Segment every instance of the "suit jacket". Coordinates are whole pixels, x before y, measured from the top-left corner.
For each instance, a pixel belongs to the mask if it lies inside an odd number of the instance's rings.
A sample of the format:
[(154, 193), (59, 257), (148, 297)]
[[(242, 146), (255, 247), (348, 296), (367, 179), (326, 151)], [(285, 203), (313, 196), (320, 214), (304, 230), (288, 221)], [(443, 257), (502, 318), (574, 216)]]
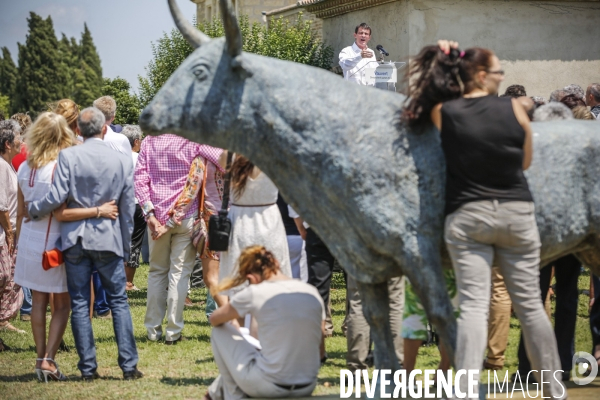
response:
[(28, 209), (31, 219), (36, 220), (44, 217), (66, 201), (68, 208), (81, 208), (96, 207), (111, 200), (115, 200), (119, 209), (119, 217), (115, 220), (104, 218), (95, 218), (61, 223), (61, 249), (65, 250), (75, 245), (81, 237), (83, 249), (99, 251), (111, 251), (127, 260), (129, 257), (131, 236), (133, 228), (133, 217), (135, 208), (132, 159), (108, 147), (101, 139), (88, 139), (81, 145), (65, 149), (60, 152), (50, 192), (43, 199), (30, 203)]

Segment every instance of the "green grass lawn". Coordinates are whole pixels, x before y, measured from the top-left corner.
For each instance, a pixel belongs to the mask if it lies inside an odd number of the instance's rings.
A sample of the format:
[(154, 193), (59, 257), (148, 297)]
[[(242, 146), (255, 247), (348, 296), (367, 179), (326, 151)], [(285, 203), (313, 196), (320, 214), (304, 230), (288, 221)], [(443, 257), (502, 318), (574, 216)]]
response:
[[(130, 293), (130, 303), (139, 355), (139, 368), (146, 375), (143, 379), (132, 382), (122, 382), (122, 373), (117, 364), (117, 349), (110, 320), (92, 320), (97, 345), (98, 371), (103, 379), (90, 383), (79, 382), (78, 360), (70, 326), (66, 330), (65, 341), (73, 349), (69, 353), (58, 353), (56, 359), (63, 373), (69, 377), (69, 382), (45, 384), (38, 383), (34, 375), (35, 351), (30, 324), (18, 320), (12, 323), (19, 328), (25, 330), (27, 334), (0, 332), (0, 336), (14, 351), (0, 353), (0, 399), (53, 399), (86, 398), (100, 399), (109, 398), (157, 398), (166, 399), (199, 398), (205, 393), (207, 387), (217, 375), (218, 371), (213, 359), (209, 340), (210, 328), (205, 315), (203, 304), (186, 309), (184, 313), (185, 325), (183, 335), (190, 339), (175, 346), (165, 346), (163, 342), (155, 343), (147, 340), (144, 324), (147, 271), (147, 265), (142, 265), (136, 276), (135, 283), (142, 291)], [(335, 329), (333, 337), (327, 340), (328, 361), (321, 369), (316, 394), (339, 394), (339, 370), (345, 368), (346, 341), (340, 330), (344, 315), (345, 291), (341, 274), (335, 274), (332, 292), (332, 310)], [(590, 297), (581, 295), (577, 321), (576, 350), (590, 352), (591, 344), (587, 306)], [(511, 373), (516, 370), (517, 362), (516, 356), (519, 337), (519, 322), (512, 318), (506, 367)], [(436, 347), (421, 347), (417, 368), (435, 368), (440, 358)], [(194, 289), (191, 296), (194, 303), (205, 302), (206, 289)], [(589, 289), (589, 276), (586, 272), (580, 279), (580, 289)]]

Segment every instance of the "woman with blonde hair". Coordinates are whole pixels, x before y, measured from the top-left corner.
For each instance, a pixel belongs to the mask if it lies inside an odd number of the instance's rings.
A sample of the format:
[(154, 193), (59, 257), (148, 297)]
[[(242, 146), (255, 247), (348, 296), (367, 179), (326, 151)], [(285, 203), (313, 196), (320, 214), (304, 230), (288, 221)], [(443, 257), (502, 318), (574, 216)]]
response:
[(77, 128), (77, 121), (79, 114), (79, 108), (73, 100), (69, 99), (62, 99), (52, 106), (52, 111), (55, 113), (64, 117), (71, 131), (75, 133)]
[[(28, 131), (26, 140), (29, 152), (27, 162), (21, 166), (17, 175), (19, 188), (18, 193), (17, 226), (16, 239), (19, 245), (15, 271), (15, 282), (32, 290), (33, 298), (33, 306), (31, 318), (32, 328), (37, 351), (36, 370), (38, 379), (65, 380), (65, 376), (61, 373), (53, 359), (60, 344), (67, 324), (70, 311), (70, 298), (68, 291), (64, 265), (47, 270), (42, 269), (42, 251), (55, 248), (60, 236), (60, 221), (74, 221), (89, 218), (99, 217), (115, 219), (118, 210), (113, 201), (98, 207), (88, 208), (66, 209), (64, 206), (55, 211), (53, 216), (36, 221), (26, 219), (26, 203), (44, 197), (51, 188), (55, 167), (60, 150), (73, 145), (74, 135), (63, 116), (50, 112), (45, 112), (40, 115)], [(54, 310), (46, 342), (46, 311), (51, 292), (54, 294)]]
[[(219, 308), (211, 315), (210, 322), (213, 327), (211, 341), (215, 361), (221, 373), (209, 388), (204, 400), (239, 399), (247, 397), (269, 398), (308, 397), (315, 388), (323, 350), (320, 346), (324, 331), (325, 311), (323, 301), (316, 288), (299, 280), (289, 278), (281, 271), (280, 264), (273, 253), (262, 246), (253, 246), (243, 249), (237, 263), (238, 267), (235, 274), (227, 278), (213, 291), (213, 295), (249, 282), (251, 284), (231, 297), (230, 302)], [(230, 322), (248, 314), (257, 321), (261, 351), (245, 340), (240, 340), (240, 332)]]

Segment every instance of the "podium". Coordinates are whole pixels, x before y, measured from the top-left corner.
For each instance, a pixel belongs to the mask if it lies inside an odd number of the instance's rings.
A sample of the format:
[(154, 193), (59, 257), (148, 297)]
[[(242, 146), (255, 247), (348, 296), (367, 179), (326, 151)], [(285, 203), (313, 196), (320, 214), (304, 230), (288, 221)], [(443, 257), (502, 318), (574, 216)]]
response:
[(398, 71), (406, 66), (406, 62), (400, 62), (384, 61), (380, 62), (370, 61), (365, 67), (365, 77), (368, 84), (380, 89), (396, 92), (396, 85), (398, 82)]

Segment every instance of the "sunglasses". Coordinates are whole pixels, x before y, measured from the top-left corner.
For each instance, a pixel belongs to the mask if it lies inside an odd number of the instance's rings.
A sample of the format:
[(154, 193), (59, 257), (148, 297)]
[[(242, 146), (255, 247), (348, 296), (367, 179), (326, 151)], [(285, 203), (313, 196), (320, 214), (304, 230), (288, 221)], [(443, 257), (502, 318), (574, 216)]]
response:
[(505, 71), (503, 70), (499, 70), (497, 71), (487, 71), (487, 73), (492, 74), (497, 74), (503, 76), (505, 75)]

